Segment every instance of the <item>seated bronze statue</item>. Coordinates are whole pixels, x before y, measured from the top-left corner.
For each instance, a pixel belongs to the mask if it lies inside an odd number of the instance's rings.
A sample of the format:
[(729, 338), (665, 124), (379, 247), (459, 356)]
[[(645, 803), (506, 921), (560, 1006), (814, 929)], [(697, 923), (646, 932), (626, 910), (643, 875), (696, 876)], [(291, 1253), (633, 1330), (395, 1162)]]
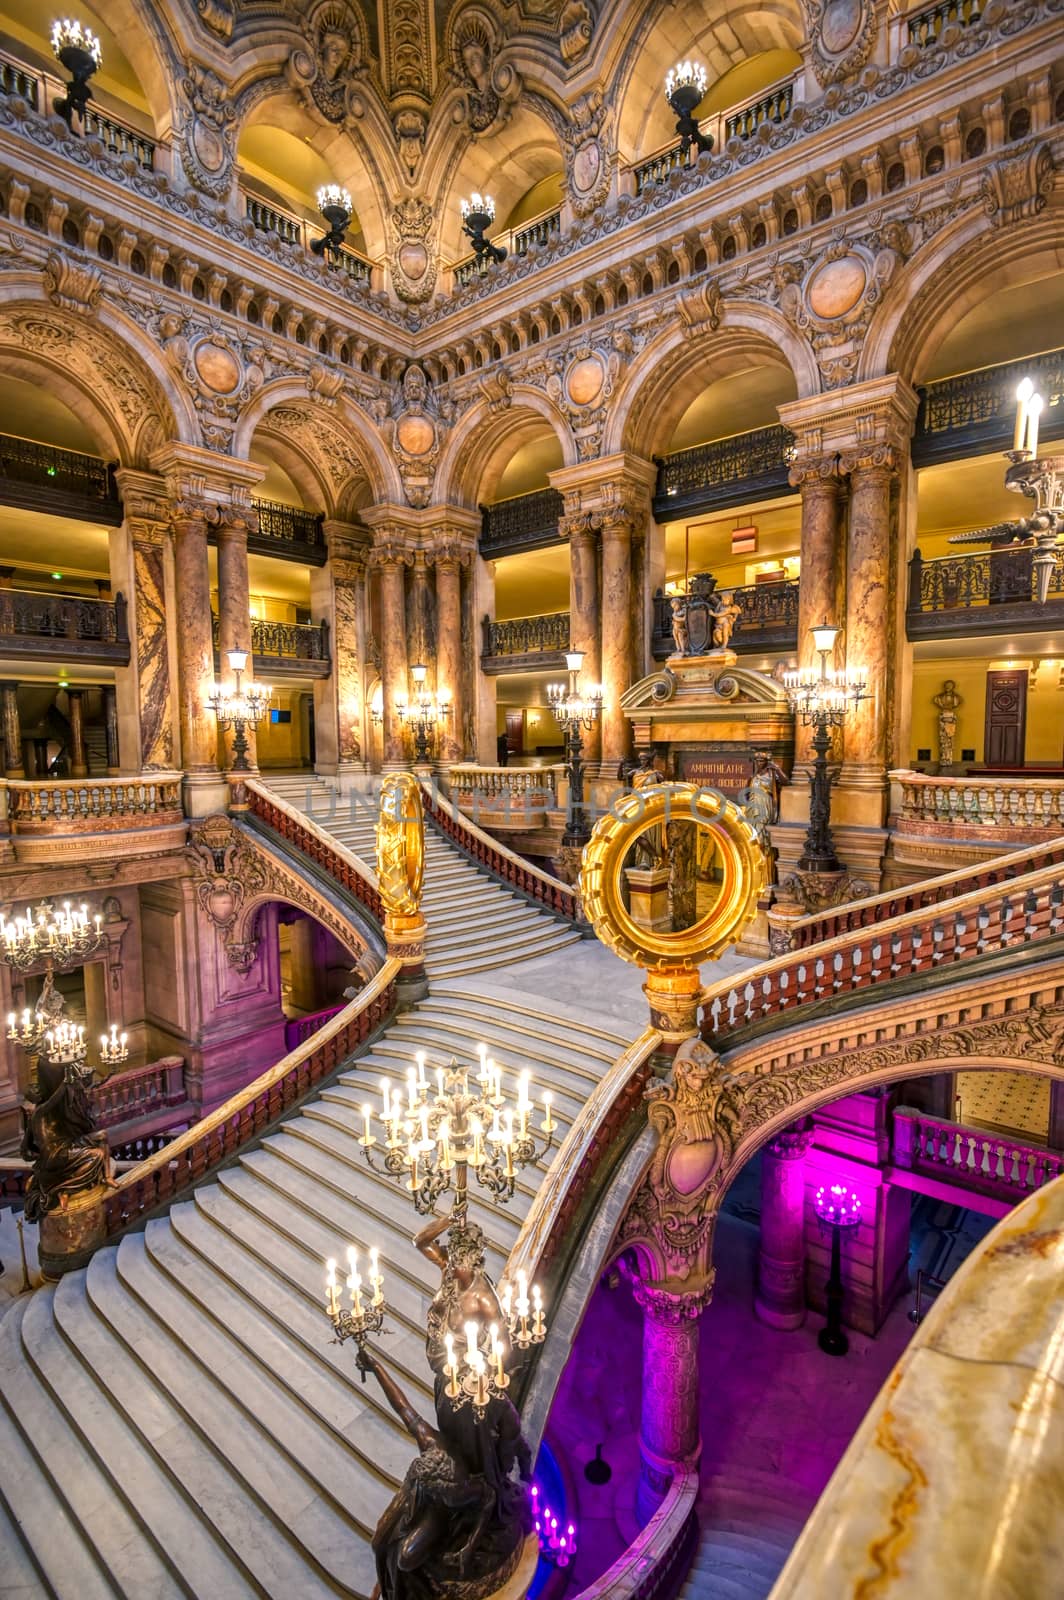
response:
[(106, 1134), (97, 1130), (87, 1091), (92, 1075), (72, 1063), (53, 1062), (42, 1056), (38, 1059), (37, 1086), (22, 1107), (23, 1129), (20, 1155), (35, 1164), (25, 1194), (25, 1215), (30, 1222), (38, 1222), (57, 1206), (65, 1205), (69, 1197), (84, 1193), (110, 1180), (110, 1161)]

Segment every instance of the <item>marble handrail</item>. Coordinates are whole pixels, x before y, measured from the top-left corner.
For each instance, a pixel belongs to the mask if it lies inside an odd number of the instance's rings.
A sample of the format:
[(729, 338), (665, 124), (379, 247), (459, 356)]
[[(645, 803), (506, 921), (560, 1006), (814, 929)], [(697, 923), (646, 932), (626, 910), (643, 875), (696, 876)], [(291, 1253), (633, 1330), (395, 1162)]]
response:
[(389, 957), (363, 990), (322, 1028), (187, 1131), (123, 1175), (106, 1200), (107, 1232), (111, 1235), (176, 1195), (248, 1144), (347, 1057), (394, 1008), (394, 984), (401, 970), (401, 962)]
[(1028, 839), (1039, 830), (1054, 834), (1064, 833), (1064, 779), (1023, 778), (931, 776), (907, 770), (895, 770), (888, 775), (901, 789), (901, 810), (895, 831), (925, 836), (946, 830), (949, 837), (1008, 837), (1015, 829), (1017, 840)]
[(830, 938), (819, 944), (772, 959), (756, 967), (737, 984), (727, 978), (702, 990), (700, 999), (703, 1038), (713, 1046), (733, 1031), (800, 1005), (865, 988), (880, 980), (889, 980), (976, 958), (1018, 944), (1040, 943), (1064, 933), (1064, 863), (1057, 863), (1015, 878), (989, 893), (984, 886), (943, 902)]
[(182, 820), (181, 773), (154, 773), (127, 777), (34, 780), (6, 779), (10, 823), (15, 834), (47, 833), (64, 831), (121, 830), (153, 827)]
[(862, 1423), (815, 1508), (771, 1593), (771, 1600), (921, 1600), (928, 1595), (1044, 1597), (1060, 1593), (1059, 1528), (1064, 1460), (1064, 1181), (1060, 1178), (1013, 1209), (974, 1250), (934, 1303)]
[(656, 1600), (675, 1594), (691, 1563), (697, 1544), (698, 1526), (696, 1506), (699, 1489), (699, 1472), (695, 1469), (676, 1472), (661, 1503), (633, 1542), (603, 1574), (569, 1600)]
[(432, 785), (421, 779), (427, 813), (442, 831), (475, 860), (504, 881), (512, 884), (559, 915), (576, 922), (580, 915), (578, 894), (571, 886), (543, 871), (515, 853), (478, 827)]
[(911, 885), (853, 901), (788, 921), (786, 928), (772, 929), (787, 938), (786, 950), (802, 949), (855, 929), (874, 926), (894, 917), (950, 899), (973, 890), (992, 887), (1053, 862), (1064, 862), (1064, 837), (1032, 847), (1027, 847)]
[(251, 800), (251, 812), (325, 871), (366, 906), (378, 922), (383, 922), (383, 904), (375, 871), (354, 852), (324, 830), (308, 815), (294, 807), (256, 780), (249, 780), (245, 785)]

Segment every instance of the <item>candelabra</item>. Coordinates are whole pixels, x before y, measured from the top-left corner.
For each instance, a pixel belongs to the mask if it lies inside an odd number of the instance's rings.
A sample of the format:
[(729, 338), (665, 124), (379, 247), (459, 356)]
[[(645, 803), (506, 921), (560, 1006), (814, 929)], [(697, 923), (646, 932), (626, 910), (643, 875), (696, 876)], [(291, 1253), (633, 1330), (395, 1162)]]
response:
[(234, 735), (232, 771), (245, 772), (250, 770), (247, 758), (248, 745), (246, 735), (248, 725), (254, 726), (264, 718), (273, 691), (270, 686), (252, 683), (242, 686), (242, 675), (247, 666), (248, 652), (234, 649), (227, 652), (228, 663), (235, 676), (235, 685), (232, 690), (226, 689), (219, 683), (215, 683), (207, 702), (216, 715), (219, 729), (224, 731), (232, 726)]
[(1060, 536), (1064, 531), (1064, 453), (1038, 457), (1039, 422), (1044, 403), (1030, 379), (1025, 377), (1017, 389), (1017, 416), (1013, 447), (1006, 455), (1011, 464), (1005, 475), (1006, 487), (1023, 494), (1035, 502), (1034, 516), (984, 531), (989, 534), (1010, 529), (1032, 537), (1035, 549), (1032, 559), (1035, 593), (1039, 604), (1045, 604), (1061, 552)]
[(18, 970), (26, 970), (44, 959), (58, 969), (82, 960), (99, 946), (103, 938), (102, 917), (97, 913), (90, 924), (87, 905), (75, 909), (66, 901), (58, 911), (51, 901), (42, 901), (34, 911), (10, 918), (0, 909), (0, 959)]
[(594, 685), (581, 694), (578, 685), (578, 678), (583, 659), (583, 652), (567, 652), (568, 684), (552, 683), (547, 686), (548, 700), (554, 715), (565, 736), (565, 750), (568, 775), (568, 800), (566, 826), (562, 841), (563, 845), (581, 848), (591, 835), (585, 814), (583, 789), (584, 775), (582, 728), (591, 729), (601, 715), (603, 692), (601, 685)]
[(320, 255), (329, 255), (334, 264), (340, 260), (346, 230), (351, 220), (352, 208), (351, 196), (345, 188), (335, 183), (324, 186), (318, 190), (316, 199), (319, 211), (329, 226), (329, 231), (320, 238), (312, 240), (310, 247), (313, 253)]
[[(8, 1013), (6, 1038), (30, 1053), (42, 1054), (55, 1061), (70, 1059), (84, 1062), (87, 1052), (84, 1027), (62, 1019), (50, 1025), (25, 1007), (20, 1016), (14, 1011)], [(119, 1034), (117, 1024), (112, 1024), (109, 1032), (100, 1036), (100, 1065), (114, 1067), (128, 1059), (128, 1035), (124, 1032)]]
[(800, 716), (803, 725), (813, 729), (812, 746), (815, 758), (810, 775), (810, 820), (803, 853), (797, 864), (799, 870), (820, 873), (841, 872), (843, 868), (837, 856), (830, 823), (832, 777), (828, 765), (833, 729), (842, 726), (850, 707), (867, 698), (865, 682), (859, 671), (828, 669), (827, 659), (833, 649), (840, 630), (825, 623), (810, 629), (820, 660), (820, 669), (805, 668), (785, 673), (784, 684), (796, 714)]
[(705, 96), (708, 84), (706, 71), (698, 62), (687, 60), (679, 63), (666, 74), (665, 85), (666, 98), (677, 118), (676, 131), (681, 137), (681, 155), (685, 160), (692, 146), (696, 146), (700, 154), (712, 151), (713, 138), (702, 133), (694, 112)]
[(842, 1183), (818, 1186), (814, 1199), (814, 1209), (822, 1225), (830, 1228), (832, 1241), (830, 1275), (826, 1286), (827, 1320), (818, 1335), (818, 1346), (829, 1355), (844, 1356), (848, 1349), (848, 1338), (842, 1329), (841, 1312), (843, 1293), (841, 1270), (841, 1238), (844, 1232), (854, 1236), (862, 1221), (860, 1199)]
[(571, 1522), (561, 1526), (550, 1505), (542, 1495), (538, 1484), (533, 1483), (531, 1490), (532, 1508), (540, 1555), (552, 1565), (563, 1568), (569, 1565), (577, 1553), (577, 1539), (575, 1525)]
[(89, 80), (102, 63), (102, 53), (99, 38), (89, 29), (76, 20), (64, 19), (53, 24), (51, 38), (54, 54), (63, 67), (71, 73), (72, 81), (67, 87), (66, 95), (54, 100), (54, 108), (72, 130), (72, 119), (75, 112), (83, 118), (91, 95)]
[(485, 237), (485, 231), (495, 219), (495, 203), (492, 197), (474, 192), (469, 199), (460, 201), (461, 214), (463, 219), (463, 231), (470, 239), (478, 265), (487, 259), (499, 264), (506, 259), (507, 252), (505, 248), (491, 244)]
[(537, 1134), (530, 1126), (533, 1115), (527, 1070), (519, 1075), (516, 1103), (508, 1107), (503, 1091), (501, 1071), (480, 1044), (477, 1082), (471, 1085), (468, 1069), (452, 1058), (448, 1068), (435, 1068), (435, 1093), (426, 1074), (426, 1054), (418, 1051), (415, 1067), (408, 1071), (406, 1095), (381, 1079), (383, 1139), (373, 1134), (373, 1112), (369, 1103), (361, 1106), (364, 1128), (359, 1141), (369, 1165), (402, 1179), (418, 1213), (430, 1214), (442, 1193), (454, 1192), (453, 1215), (462, 1221), (467, 1207), (469, 1175), (498, 1202), (513, 1198), (518, 1170), (541, 1157), (551, 1145), (555, 1126), (551, 1112), (552, 1098), (549, 1091), (543, 1094), (543, 1116)]
[(438, 724), (451, 715), (450, 693), (444, 688), (434, 694), (426, 688), (427, 668), (419, 662), (410, 669), (414, 687), (410, 697), (400, 695), (396, 697), (396, 712), (401, 722), (409, 725), (414, 739), (416, 762), (423, 763), (430, 759), (431, 748)]

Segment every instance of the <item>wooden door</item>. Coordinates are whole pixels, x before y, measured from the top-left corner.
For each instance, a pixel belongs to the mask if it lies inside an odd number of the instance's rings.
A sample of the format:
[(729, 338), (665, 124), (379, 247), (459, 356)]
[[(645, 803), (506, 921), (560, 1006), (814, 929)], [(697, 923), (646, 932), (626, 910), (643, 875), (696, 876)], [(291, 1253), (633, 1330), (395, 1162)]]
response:
[(1027, 670), (1003, 670), (987, 672), (984, 762), (989, 767), (1022, 767), (1024, 763), (1026, 706), (1028, 675)]
[(506, 726), (507, 748), (509, 756), (519, 756), (523, 755), (524, 714), (522, 710), (506, 710)]

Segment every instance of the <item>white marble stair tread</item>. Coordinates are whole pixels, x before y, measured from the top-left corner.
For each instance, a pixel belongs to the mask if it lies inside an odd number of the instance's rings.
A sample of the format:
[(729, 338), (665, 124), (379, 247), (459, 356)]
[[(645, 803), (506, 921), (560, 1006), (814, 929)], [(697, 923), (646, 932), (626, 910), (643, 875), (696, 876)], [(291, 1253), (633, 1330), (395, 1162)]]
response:
[[(429, 922), (429, 939), (426, 944), (426, 962), (432, 962), (434, 952), (450, 959), (460, 955), (489, 953), (499, 956), (514, 952), (519, 953), (533, 944), (539, 944), (545, 941), (564, 943), (567, 937), (566, 931), (557, 924), (537, 918), (529, 927), (516, 924), (504, 933), (495, 933), (489, 936), (479, 929), (475, 918), (471, 920), (467, 928), (435, 943), (431, 939), (432, 928)], [(568, 934), (570, 939), (576, 935)]]
[(89, 1530), (95, 1555), (116, 1594), (135, 1600), (141, 1592), (167, 1597), (182, 1594), (182, 1588), (173, 1582), (155, 1548), (139, 1537), (136, 1522), (116, 1487), (96, 1468), (92, 1452), (81, 1437), (77, 1421), (57, 1402), (38, 1379), (31, 1349), (41, 1336), (42, 1317), (51, 1323), (52, 1291), (45, 1288), (18, 1305), (21, 1316), (8, 1316), (0, 1330), (0, 1381), (7, 1406), (41, 1461), (47, 1463), (46, 1472), (78, 1526)]
[[(217, 1586), (230, 1567), (221, 1548), (178, 1486), (110, 1400), (89, 1364), (91, 1351), (102, 1348), (97, 1321), (79, 1277), (68, 1277), (57, 1285), (50, 1302), (43, 1296), (36, 1297), (23, 1324), (23, 1348), (54, 1403), (76, 1427), (91, 1456), (95, 1475), (110, 1483), (127, 1507), (128, 1517), (118, 1529), (98, 1515), (89, 1525), (95, 1542), (124, 1534), (119, 1559), (133, 1570), (122, 1575), (124, 1588), (134, 1595), (197, 1595)], [(154, 1544), (128, 1536), (141, 1526), (150, 1528)], [(233, 1593), (253, 1595), (254, 1589), (239, 1582)]]
[(353, 1533), (352, 1524), (324, 1502), (312, 1483), (275, 1449), (262, 1429), (231, 1399), (220, 1382), (205, 1373), (169, 1327), (155, 1317), (137, 1290), (147, 1291), (147, 1273), (159, 1276), (146, 1257), (143, 1238), (135, 1233), (124, 1239), (115, 1257), (115, 1278), (93, 1282), (97, 1310), (118, 1338), (150, 1369), (155, 1386), (173, 1406), (178, 1424), (166, 1438), (166, 1455), (186, 1483), (202, 1492), (213, 1478), (213, 1491), (201, 1493), (200, 1505), (270, 1595), (333, 1595), (356, 1583), (358, 1593), (368, 1595), (374, 1583), (367, 1549)]
[[(152, 1237), (150, 1224), (146, 1245), (153, 1264), (201, 1314), (192, 1321), (181, 1306), (182, 1324), (196, 1332), (195, 1350), (212, 1372), (224, 1372), (235, 1347), (243, 1384), (237, 1391), (227, 1375), (227, 1389), (266, 1427), (262, 1399), (272, 1411), (267, 1432), (321, 1491), (355, 1517), (364, 1535), (370, 1533), (396, 1486), (396, 1477), (382, 1473), (378, 1464), (404, 1446), (401, 1425), (392, 1426), (385, 1411), (368, 1407), (338, 1373), (327, 1373), (297, 1336), (286, 1336), (255, 1302), (243, 1296), (206, 1263), (176, 1227), (165, 1226)], [(190, 1208), (189, 1230), (210, 1226)], [(321, 1312), (318, 1337), (328, 1341), (331, 1329)], [(351, 1425), (357, 1417), (361, 1431), (359, 1439)]]
[[(231, 1335), (326, 1428), (336, 1428), (374, 1473), (380, 1452), (402, 1430), (384, 1401), (380, 1407), (367, 1406), (367, 1398), (377, 1392), (356, 1382), (352, 1353), (335, 1344), (320, 1293), (314, 1301), (240, 1249), (239, 1244), (194, 1205), (187, 1204), (171, 1212), (172, 1234), (186, 1252), (179, 1260), (180, 1285), (205, 1310), (222, 1319)], [(403, 1324), (395, 1331), (396, 1311), (388, 1344), (389, 1355), (398, 1356), (405, 1372), (413, 1376), (424, 1363), (424, 1338)], [(318, 1290), (324, 1278), (319, 1263), (313, 1286)], [(351, 1427), (351, 1419), (358, 1419), (359, 1431)], [(159, 1265), (175, 1264), (161, 1256)], [(250, 1305), (257, 1315), (246, 1314)]]
[(374, 1049), (405, 1044), (415, 1053), (425, 1047), (419, 1039), (437, 1040), (461, 1060), (477, 1060), (476, 1044), (484, 1040), (497, 1064), (513, 1072), (536, 1066), (543, 1071), (571, 1075), (589, 1087), (611, 1067), (621, 1051), (614, 1053), (593, 1038), (575, 1036), (575, 1029), (554, 1037), (521, 1025), (519, 1018), (512, 1021), (503, 1014), (492, 1015), (481, 1032), (471, 1032), (470, 1018), (435, 1005), (430, 1009), (400, 1014), (383, 1039), (375, 1042)]
[(632, 1034), (605, 1027), (602, 1016), (593, 1019), (553, 1002), (535, 1003), (532, 996), (505, 986), (503, 980), (483, 978), (473, 987), (464, 985), (458, 980), (452, 980), (432, 994), (431, 1006), (443, 1009), (463, 1011), (474, 1017), (482, 1017), (486, 1010), (505, 1010), (508, 1025), (541, 1035), (549, 1040), (572, 1036), (601, 1045), (612, 1061), (630, 1046)]
[(12, 1524), (18, 1531), (25, 1547), (34, 1551), (48, 1593), (60, 1600), (114, 1600), (122, 1592), (113, 1587), (97, 1561), (76, 1520), (56, 1486), (50, 1470), (46, 1473), (41, 1463), (41, 1451), (49, 1452), (54, 1442), (62, 1450), (68, 1437), (74, 1437), (61, 1418), (33, 1429), (34, 1447), (30, 1446), (6, 1404), (3, 1393), (12, 1378), (23, 1389), (31, 1388), (19, 1353), (16, 1367), (10, 1366), (5, 1352), (9, 1333), (13, 1336), (17, 1350), (20, 1326), (27, 1302), (19, 1299), (10, 1308), (0, 1329), (0, 1493)]
[[(46, 1587), (42, 1577), (7, 1510), (0, 1491), (0, 1600), (51, 1600), (54, 1591)], [(0, 1430), (0, 1455), (5, 1451), (4, 1433)]]
[[(426, 959), (425, 966), (430, 980), (498, 970), (501, 964), (499, 954), (486, 952), (481, 954), (450, 957), (445, 954), (436, 960)], [(530, 961), (539, 956), (552, 954), (573, 940), (562, 939), (558, 941), (547, 940), (533, 944), (527, 944), (518, 952), (507, 952), (506, 964), (511, 966), (523, 961)]]
[(522, 925), (527, 927), (539, 926), (543, 919), (541, 914), (514, 901), (487, 905), (474, 912), (465, 904), (465, 896), (455, 909), (427, 914), (427, 918), (433, 934), (438, 938), (445, 938), (454, 933), (461, 933), (471, 924), (482, 930), (504, 926)]

